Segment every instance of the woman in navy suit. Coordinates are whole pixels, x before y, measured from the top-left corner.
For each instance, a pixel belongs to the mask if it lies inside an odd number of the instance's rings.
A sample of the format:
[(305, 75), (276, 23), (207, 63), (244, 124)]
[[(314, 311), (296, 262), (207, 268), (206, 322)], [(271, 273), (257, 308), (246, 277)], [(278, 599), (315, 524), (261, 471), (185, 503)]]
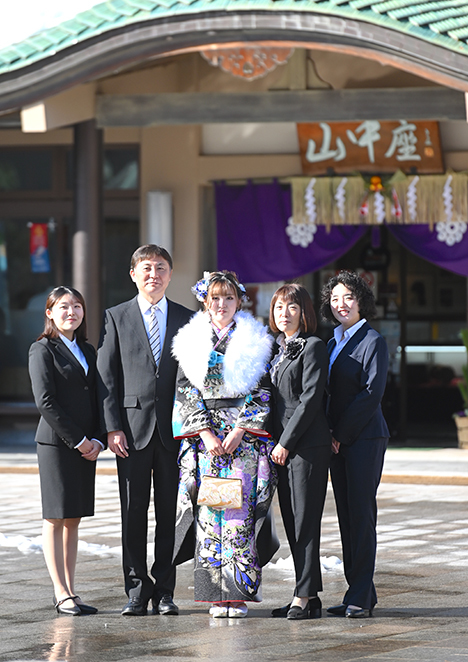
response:
[(299, 284), (290, 284), (279, 287), (272, 299), (270, 309), (270, 329), (277, 334), (277, 352), (272, 361), (270, 374), (272, 379), (274, 403), (273, 414), (273, 436), (278, 440), (271, 457), (278, 465), (278, 494), (283, 521), (294, 562), (296, 581), (293, 599), (290, 604), (272, 611), (273, 616), (295, 620), (320, 617), (322, 605), (317, 593), (322, 590), (322, 583), (319, 551), (321, 522), (327, 487), (331, 437), (323, 406), (323, 399), (328, 369), (328, 357), (325, 344), (314, 335), (317, 324), (312, 302), (306, 289)]
[(35, 401), (41, 416), (36, 433), (43, 516), (43, 547), (46, 564), (54, 586), (54, 603), (58, 613), (72, 615), (96, 613), (97, 609), (83, 603), (75, 593), (74, 582), (78, 542), (78, 528), (81, 517), (94, 515), (95, 460), (104, 446), (96, 437), (99, 429), (96, 393), (96, 354), (93, 346), (86, 342), (86, 327), (85, 304), (82, 296), (76, 289), (60, 286), (50, 293), (46, 302), (44, 331), (29, 351), (29, 369)]
[(377, 598), (373, 580), (376, 553), (377, 489), (380, 481), (389, 432), (381, 410), (381, 402), (387, 382), (388, 354), (386, 342), (368, 323), (376, 314), (375, 302), (371, 289), (357, 273), (342, 271), (330, 279), (323, 289), (321, 312), (324, 318), (336, 325), (334, 336), (329, 342), (330, 366), (327, 413), (332, 436), (331, 475), (341, 535), (345, 576), (349, 586), (341, 604), (326, 610), (333, 615), (354, 618), (371, 617)]

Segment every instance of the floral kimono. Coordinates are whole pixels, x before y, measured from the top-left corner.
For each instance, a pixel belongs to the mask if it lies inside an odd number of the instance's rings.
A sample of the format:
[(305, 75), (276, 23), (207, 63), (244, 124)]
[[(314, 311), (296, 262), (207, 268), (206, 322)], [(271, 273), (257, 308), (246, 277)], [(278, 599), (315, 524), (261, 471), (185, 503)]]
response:
[[(220, 337), (216, 334), (206, 313), (198, 313), (179, 333), (174, 340), (173, 353), (179, 364), (173, 420), (174, 437), (182, 440), (179, 454), (180, 478), (177, 513), (175, 554), (180, 562), (193, 555), (193, 522), (195, 530), (195, 600), (211, 602), (261, 601), (261, 568), (271, 557), (278, 547), (276, 538), (264, 533), (270, 526), (269, 508), (276, 484), (276, 472), (270, 456), (274, 443), (265, 429), (270, 409), (270, 392), (266, 375), (266, 365), (271, 353), (272, 340), (264, 328), (249, 314), (240, 312), (234, 316), (234, 324)], [(243, 508), (220, 510), (196, 504), (201, 477), (205, 475), (241, 478), (243, 491)], [(246, 429), (242, 441), (233, 453), (213, 457), (207, 452), (198, 432), (209, 427), (221, 441), (234, 426)], [(186, 544), (192, 551), (181, 556), (181, 551)]]

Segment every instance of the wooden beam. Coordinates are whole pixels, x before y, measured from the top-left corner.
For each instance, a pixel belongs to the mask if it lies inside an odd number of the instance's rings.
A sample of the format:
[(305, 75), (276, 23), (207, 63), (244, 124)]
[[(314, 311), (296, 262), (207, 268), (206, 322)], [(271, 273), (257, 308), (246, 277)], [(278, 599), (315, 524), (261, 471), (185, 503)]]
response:
[(150, 95), (102, 95), (97, 97), (96, 119), (98, 127), (147, 126), (162, 124), (192, 124), (238, 122), (276, 122), (280, 121), (299, 122), (383, 120), (466, 120), (465, 94), (456, 90), (435, 88), (395, 88), (373, 89), (319, 90), (308, 91), (298, 90), (243, 93), (166, 93)]

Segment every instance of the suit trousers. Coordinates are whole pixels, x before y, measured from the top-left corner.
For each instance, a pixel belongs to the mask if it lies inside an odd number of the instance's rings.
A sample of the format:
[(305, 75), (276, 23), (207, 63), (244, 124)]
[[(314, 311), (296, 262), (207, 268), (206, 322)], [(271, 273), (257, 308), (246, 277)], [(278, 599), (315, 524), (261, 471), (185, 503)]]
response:
[(327, 488), (330, 445), (305, 448), (301, 455), (297, 454), (289, 458), (285, 467), (278, 467), (278, 495), (282, 517), (293, 558), (296, 577), (295, 596), (304, 597), (312, 597), (323, 590), (320, 560), (320, 541), (321, 523)]
[[(138, 451), (131, 449), (127, 458), (117, 457), (122, 523), (123, 568), (126, 594), (130, 597), (136, 597), (146, 602), (150, 599), (157, 603), (161, 596), (167, 594), (173, 595), (175, 584), (175, 567), (172, 562), (174, 545), (176, 507), (179, 473), (177, 461), (177, 452), (168, 451), (160, 440), (159, 434), (156, 429), (151, 440), (145, 448)], [(147, 545), (148, 515), (151, 493), (151, 481), (153, 485), (155, 517), (156, 521), (154, 543), (154, 562), (150, 571), (154, 581), (148, 576), (147, 565)]]
[(372, 609), (378, 601), (373, 580), (377, 543), (376, 533), (377, 513), (376, 496), (382, 473), (384, 457), (388, 442), (387, 437), (373, 439), (358, 439), (350, 446), (341, 445), (339, 454), (332, 455), (330, 469), (341, 536), (345, 576), (349, 586), (342, 603), (355, 605), (365, 609)]

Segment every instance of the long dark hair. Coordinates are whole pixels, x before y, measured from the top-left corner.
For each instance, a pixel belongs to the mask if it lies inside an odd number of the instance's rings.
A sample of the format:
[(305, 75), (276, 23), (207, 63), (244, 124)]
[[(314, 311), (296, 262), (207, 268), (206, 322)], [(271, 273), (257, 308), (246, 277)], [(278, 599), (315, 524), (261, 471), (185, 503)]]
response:
[[(80, 303), (83, 309), (83, 319), (80, 325), (75, 332), (75, 338), (79, 344), (79, 342), (85, 342), (87, 339), (86, 308), (84, 299), (80, 292), (71, 287), (63, 286), (58, 286), (51, 291), (48, 295), (44, 311), (51, 310), (58, 301), (65, 295), (70, 295)], [(44, 338), (48, 338), (50, 339), (59, 337), (59, 332), (53, 320), (44, 313), (45, 322), (43, 331), (37, 340)]]
[(342, 270), (336, 275), (330, 278), (322, 289), (321, 296), (321, 305), (320, 312), (324, 320), (331, 322), (336, 326), (340, 323), (335, 318), (330, 307), (330, 302), (333, 289), (340, 283), (349, 290), (353, 295), (358, 303), (360, 318), (364, 318), (368, 320), (373, 319), (377, 313), (374, 296), (368, 284), (364, 281), (362, 277), (355, 272)]
[(306, 333), (315, 333), (317, 326), (317, 321), (311, 298), (307, 290), (301, 285), (294, 283), (290, 284), (286, 284), (277, 289), (273, 296), (270, 304), (269, 325), (271, 330), (275, 333), (280, 332), (274, 320), (274, 310), (277, 300), (280, 299), (286, 302), (292, 302), (298, 305), (301, 311), (300, 322), (300, 331)]

